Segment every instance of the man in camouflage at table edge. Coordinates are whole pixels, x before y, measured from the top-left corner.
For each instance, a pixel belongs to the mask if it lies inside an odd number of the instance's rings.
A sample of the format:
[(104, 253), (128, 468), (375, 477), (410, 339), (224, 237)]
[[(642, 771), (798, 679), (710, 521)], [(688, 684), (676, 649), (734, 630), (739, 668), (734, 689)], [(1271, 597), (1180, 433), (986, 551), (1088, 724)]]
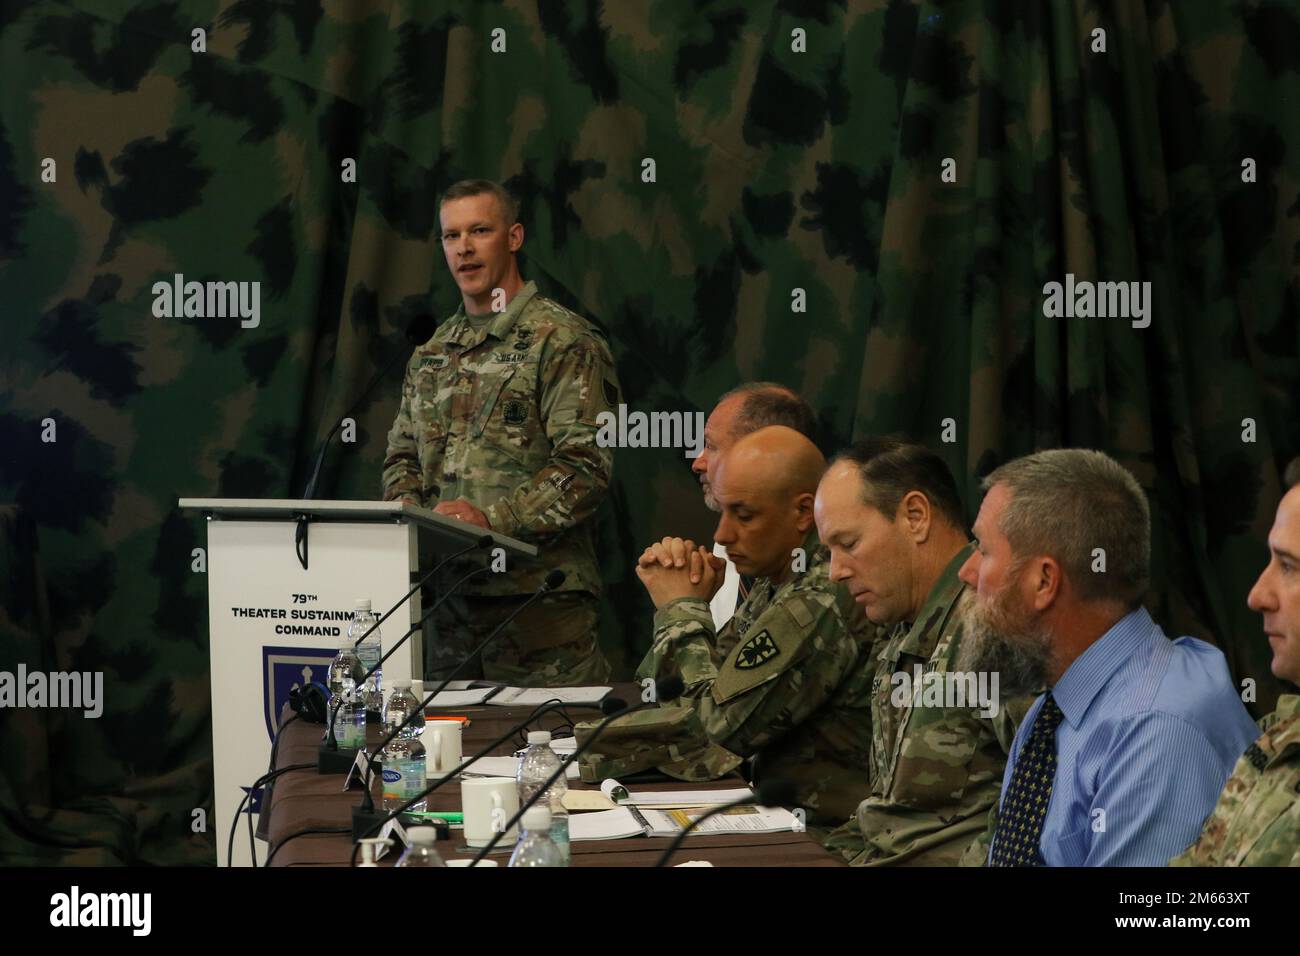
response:
[[(1239, 759), (1199, 837), (1192, 846), (1171, 860), (1170, 866), (1300, 866), (1300, 694), (1279, 696), (1276, 709), (1259, 722), (1262, 734)], [(1276, 677), (1300, 685), (1300, 458), (1291, 462), (1285, 473), (1286, 492), (1280, 501), (1269, 537), (1270, 560), (1247, 597), (1249, 607), (1263, 614), (1263, 626), (1274, 652), (1271, 668)]]
[[(538, 559), (510, 558), (505, 571), (471, 577), (436, 611), (425, 651), (425, 677), (441, 676), (525, 600), (555, 567), (566, 571), (565, 583), (520, 614), (474, 664), (459, 673), (531, 686), (599, 683), (609, 678), (609, 667), (596, 640), (600, 577), (596, 562), (592, 517), (612, 480), (613, 450), (597, 444), (597, 416), (619, 402), (619, 385), (608, 345), (590, 322), (538, 294), (519, 274), (516, 255), (524, 239), (516, 200), (498, 183), (469, 179), (451, 186), (440, 200), (440, 219), (445, 260), (462, 293), (462, 304), (412, 356), (404, 379), (401, 403), (389, 435), (383, 474), (383, 498), (433, 506), (435, 512), (538, 545)], [(439, 580), (443, 589), (484, 563), (481, 556), (450, 562)]]
[(824, 845), (855, 865), (955, 865), (998, 800), (1005, 761), (1017, 726), (1031, 700), (1000, 701), (990, 679), (994, 707), (918, 704), (912, 684), (918, 665), (924, 674), (955, 672), (969, 602), (957, 573), (971, 551), (955, 481), (942, 459), (923, 446), (890, 438), (872, 438), (859, 442), (836, 458), (818, 487), (816, 510), (819, 531), (831, 554), (830, 578), (845, 584), (873, 622), (891, 629), (879, 646), (872, 691), (871, 792), (850, 820), (831, 834)]
[(754, 757), (754, 780), (789, 779), (810, 825), (826, 827), (842, 821), (869, 789), (867, 766), (870, 741), (870, 660), (876, 631), (827, 577), (827, 557), (818, 542), (812, 516), (813, 491), (826, 462), (808, 438), (785, 426), (769, 426), (738, 439), (717, 465), (713, 490), (722, 509), (716, 536), (742, 573), (756, 576), (754, 587), (725, 627), (716, 634), (707, 604), (719, 580), (723, 562), (704, 548), (676, 539), (650, 547), (636, 569), (656, 605), (652, 646), (636, 672), (640, 679), (678, 670), (687, 686), (677, 704), (691, 703), (709, 740), (732, 753)]

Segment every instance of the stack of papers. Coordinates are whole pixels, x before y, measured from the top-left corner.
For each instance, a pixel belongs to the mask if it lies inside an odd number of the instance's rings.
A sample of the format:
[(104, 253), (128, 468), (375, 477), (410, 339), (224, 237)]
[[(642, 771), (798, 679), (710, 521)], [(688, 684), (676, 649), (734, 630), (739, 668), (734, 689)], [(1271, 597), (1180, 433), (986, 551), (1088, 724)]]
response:
[(488, 687), (475, 689), (453, 690), (445, 690), (437, 694), (427, 706), (437, 708), (460, 708), (482, 704), (497, 691), (497, 688)]
[[(790, 811), (783, 808), (769, 808), (750, 805), (742, 805), (722, 811), (710, 817), (689, 833), (687, 839), (696, 834), (769, 833), (788, 831), (802, 831), (805, 827)], [(637, 811), (649, 828), (647, 835), (654, 837), (673, 837), (709, 808), (654, 809), (645, 807), (621, 808)]]
[(612, 687), (589, 686), (582, 687), (526, 688), (504, 687), (486, 702), (496, 706), (521, 706), (536, 707), (551, 700), (558, 700), (570, 704), (597, 704), (611, 691)]
[(621, 839), (645, 834), (645, 828), (629, 808), (622, 807), (611, 810), (576, 814), (569, 816), (569, 841)]

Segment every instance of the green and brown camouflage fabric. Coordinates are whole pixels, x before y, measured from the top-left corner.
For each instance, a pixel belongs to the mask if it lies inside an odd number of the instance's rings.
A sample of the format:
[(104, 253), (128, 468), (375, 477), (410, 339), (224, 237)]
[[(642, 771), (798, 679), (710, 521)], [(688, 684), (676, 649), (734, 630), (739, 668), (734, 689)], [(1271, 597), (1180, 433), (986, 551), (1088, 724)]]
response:
[(1300, 695), (1280, 696), (1277, 710), (1260, 721), (1262, 734), (1239, 759), (1196, 843), (1169, 862), (1171, 866), (1300, 866)]
[[(942, 453), (974, 513), (981, 474), (1036, 447), (1083, 446), (1105, 449), (1139, 477), (1153, 503), (1153, 615), (1224, 649), (1236, 678), (1257, 681), (1256, 716), (1272, 710), (1279, 689), (1245, 595), (1263, 562), (1284, 463), (1300, 452), (1300, 130), (1299, 13), (1291, 0), (1046, 0), (1030, 3), (900, 0), (645, 0), (491, 0), (255, 3), (248, 0), (7, 0), (0, 8), (0, 293), (6, 347), (0, 370), (0, 501), (20, 505), (38, 539), (48, 624), (38, 658), (19, 605), (0, 614), (0, 670), (44, 660), (105, 673), (105, 713), (44, 740), (21, 729), (18, 712), (1, 712), (0, 863), (73, 860), (81, 847), (125, 863), (212, 863), (214, 827), (195, 833), (193, 810), (212, 807), (206, 580), (193, 566), (205, 524), (175, 508), (178, 496), (298, 497), (319, 443), (378, 370), (405, 357), (400, 327), (420, 311), (441, 314), (458, 295), (441, 253), (436, 201), (441, 189), (468, 175), (504, 180), (521, 198), (523, 270), (546, 296), (603, 327), (631, 410), (708, 412), (718, 394), (744, 380), (781, 380), (819, 411), (824, 452), (865, 434), (905, 433)], [(632, 570), (644, 543), (670, 531), (706, 542), (713, 525), (680, 449), (622, 448), (598, 527), (603, 648), (625, 676), (646, 651), (652, 610)], [(356, 412), (356, 441), (332, 444), (319, 487), (321, 497), (373, 499), (402, 385), (394, 374)], [(1044, 317), (1041, 288), (1066, 276), (1152, 282), (1152, 323)], [(155, 318), (151, 285), (180, 274), (188, 280), (261, 282), (261, 323), (246, 329), (234, 318)], [(51, 783), (38, 806), (12, 794), (38, 769)], [(44, 420), (57, 424), (57, 442), (41, 441)]]
[(926, 704), (913, 694), (894, 694), (903, 683), (894, 679), (899, 673), (912, 680), (918, 665), (924, 674), (947, 674), (956, 670), (966, 615), (973, 594), (956, 576), (975, 546), (968, 544), (951, 560), (930, 591), (914, 622), (901, 622), (884, 642), (877, 659), (872, 687), (872, 790), (849, 821), (830, 835), (824, 845), (842, 855), (852, 865), (955, 865), (986, 822), (988, 810), (998, 802), (1006, 759), (1017, 728), (1033, 698), (997, 699), (996, 713), (983, 714), (979, 703), (964, 707)]

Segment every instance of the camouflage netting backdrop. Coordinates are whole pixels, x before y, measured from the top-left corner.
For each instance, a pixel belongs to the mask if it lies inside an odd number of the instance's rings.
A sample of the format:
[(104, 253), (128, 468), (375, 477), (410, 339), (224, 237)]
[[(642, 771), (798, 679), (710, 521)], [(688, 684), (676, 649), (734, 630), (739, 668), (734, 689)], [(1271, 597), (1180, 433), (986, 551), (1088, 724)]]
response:
[[(745, 379), (778, 379), (803, 392), (820, 412), (827, 451), (868, 432), (904, 432), (940, 450), (959, 477), (971, 518), (979, 504), (978, 477), (1005, 459), (1045, 446), (1096, 446), (1135, 471), (1153, 501), (1155, 582), (1150, 607), (1168, 631), (1201, 636), (1226, 649), (1236, 677), (1259, 679), (1258, 716), (1279, 690), (1247, 591), (1262, 566), (1283, 462), (1300, 450), (1300, 123), (1300, 15), (1292, 2), (788, 0), (617, 0), (178, 2), (5, 0), (0, 10), (0, 291), (6, 345), (0, 411), (3, 622), (0, 668), (103, 670), (106, 711), (97, 721), (73, 711), (0, 711), (0, 862), (173, 863), (211, 860), (212, 834), (190, 834), (191, 809), (212, 803), (205, 577), (191, 572), (191, 549), (204, 544), (203, 519), (178, 513), (178, 496), (298, 496), (316, 444), (369, 378), (404, 346), (400, 327), (423, 308), (446, 317), (458, 301), (440, 252), (435, 196), (466, 175), (504, 179), (522, 196), (526, 279), (606, 328), (633, 409), (708, 411), (719, 392)], [(713, 524), (680, 451), (621, 450), (601, 532), (608, 583), (603, 634), (625, 677), (649, 642), (649, 607), (629, 567), (647, 541), (670, 532), (708, 540)], [(377, 498), (385, 437), (399, 398), (400, 370), (358, 415), (358, 442), (331, 448), (321, 496)], [(151, 285), (178, 272), (188, 280), (261, 281), (261, 325), (245, 329), (236, 318), (155, 319)], [(1151, 282), (1153, 320), (1044, 318), (1042, 286), (1070, 272), (1082, 279)], [(357, 160), (357, 183), (340, 181), (344, 159)], [(56, 420), (57, 443), (40, 441), (44, 418)], [(195, 27), (207, 30), (207, 52), (190, 49)], [(57, 182), (41, 181), (44, 158), (57, 161)], [(956, 183), (940, 180), (943, 159), (955, 159)]]

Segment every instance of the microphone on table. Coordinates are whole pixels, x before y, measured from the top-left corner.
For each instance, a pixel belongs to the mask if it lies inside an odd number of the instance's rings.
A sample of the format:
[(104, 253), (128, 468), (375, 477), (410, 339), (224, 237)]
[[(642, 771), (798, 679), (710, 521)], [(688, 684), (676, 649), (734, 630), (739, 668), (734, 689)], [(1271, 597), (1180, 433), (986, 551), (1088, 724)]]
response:
[[(375, 821), (363, 837), (373, 836), (390, 820), (399, 817), (417, 803), (426, 798), (443, 784), (459, 774), (480, 758), (489, 756), (493, 750), (502, 745), (515, 734), (535, 721), (551, 710), (566, 706), (566, 702), (557, 699), (545, 703), (536, 708), (524, 719), (510, 728), (493, 741), (487, 744), (472, 756), (465, 759), (457, 766), (428, 786), (419, 794), (409, 799), (401, 806)], [(353, 849), (352, 865), (354, 865), (361, 844), (356, 842)], [(616, 703), (618, 711), (627, 706), (621, 701), (612, 701), (608, 703)]]
[[(517, 607), (476, 647), (460, 660), (451, 671), (401, 723), (397, 723), (372, 753), (367, 753), (367, 762), (372, 778), (374, 771), (374, 760), (400, 732), (407, 725), (417, 720), (424, 721), (424, 710), (437, 695), (443, 691), (463, 668), (497, 638), (500, 633), (521, 613), (535, 601), (547, 593), (559, 587), (567, 577), (564, 571), (557, 569), (550, 571), (543, 583)], [(353, 832), (354, 840), (374, 823), (376, 817), (370, 785), (366, 785), (361, 805), (353, 809)], [(488, 569), (477, 569), (474, 574)]]
[(590, 736), (568, 756), (562, 760), (560, 766), (532, 795), (528, 800), (523, 802), (512, 818), (496, 833), (488, 844), (479, 850), (471, 865), (473, 866), (495, 847), (505, 833), (509, 831), (538, 800), (581, 754), (587, 750), (613, 721), (651, 706), (657, 706), (659, 699), (670, 700), (680, 697), (686, 687), (679, 674), (670, 674), (657, 680), (655, 699), (640, 702), (630, 708), (620, 699), (608, 699), (601, 707), (607, 715), (593, 730)]
[(785, 779), (773, 779), (758, 784), (753, 793), (743, 798), (714, 806), (694, 819), (675, 836), (654, 865), (656, 868), (664, 866), (689, 833), (709, 818), (732, 808), (751, 804), (761, 806), (789, 806), (795, 803), (796, 789), (793, 783)]
[[(330, 732), (326, 740), (318, 749), (318, 773), (328, 774), (345, 772), (355, 759), (355, 752), (345, 749), (339, 749), (334, 733), (335, 717), (343, 702), (341, 697), (333, 709), (329, 723)], [(434, 602), (395, 644), (353, 687), (359, 686), (393, 653), (414, 633), (421, 628), (426, 620), (455, 592), (458, 587), (471, 577), (488, 572), (490, 568), (486, 566), (473, 570), (456, 581), (438, 600)]]
[[(473, 551), (490, 547), (494, 540), (490, 534), (484, 534), (470, 545), (445, 557), (418, 581), (414, 587), (410, 590), (369, 628), (355, 640), (352, 646), (354, 651), (366, 637), (377, 628), (402, 606), (435, 574), (446, 564)], [(335, 734), (334, 719), (341, 704), (341, 698), (329, 716), (327, 737), (324, 750), (335, 752), (339, 750)], [(353, 758), (349, 758), (344, 761), (327, 761), (333, 768), (328, 770), (322, 768), (320, 772), (345, 772)], [(358, 687), (375, 672), (373, 667), (359, 680), (355, 682)], [(380, 666), (402, 642), (400, 640), (387, 654), (383, 656), (376, 667)], [(414, 628), (402, 638), (413, 632)], [(450, 590), (455, 589), (459, 581)]]

